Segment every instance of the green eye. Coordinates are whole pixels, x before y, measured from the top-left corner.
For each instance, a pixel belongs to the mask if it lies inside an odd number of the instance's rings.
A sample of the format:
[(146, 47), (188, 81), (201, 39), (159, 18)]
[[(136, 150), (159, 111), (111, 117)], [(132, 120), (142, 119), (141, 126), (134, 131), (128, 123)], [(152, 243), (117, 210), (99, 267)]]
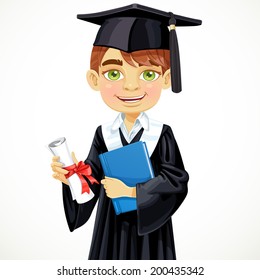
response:
[(120, 71), (116, 70), (110, 70), (104, 73), (105, 78), (112, 81), (116, 81), (120, 80), (124, 78), (123, 74)]
[(159, 76), (159, 74), (157, 72), (149, 70), (145, 70), (147, 71), (142, 72), (140, 76), (140, 80), (141, 79), (145, 81), (152, 81), (156, 80)]

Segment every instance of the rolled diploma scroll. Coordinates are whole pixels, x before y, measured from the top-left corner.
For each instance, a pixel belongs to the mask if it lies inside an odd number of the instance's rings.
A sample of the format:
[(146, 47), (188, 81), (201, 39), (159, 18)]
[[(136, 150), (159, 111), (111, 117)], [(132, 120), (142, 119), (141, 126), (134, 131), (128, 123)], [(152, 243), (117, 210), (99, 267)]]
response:
[[(53, 154), (55, 156), (59, 156), (60, 158), (60, 162), (64, 164), (64, 168), (65, 167), (75, 164), (74, 163), (72, 159), (70, 151), (69, 151), (65, 137), (62, 137), (55, 140), (48, 145), (48, 147)], [(76, 200), (80, 204), (84, 203), (90, 200), (94, 197), (94, 195), (90, 188), (90, 194), (86, 193), (82, 193), (82, 185), (80, 180), (77, 174), (74, 174), (68, 178), (69, 185), (73, 200)]]

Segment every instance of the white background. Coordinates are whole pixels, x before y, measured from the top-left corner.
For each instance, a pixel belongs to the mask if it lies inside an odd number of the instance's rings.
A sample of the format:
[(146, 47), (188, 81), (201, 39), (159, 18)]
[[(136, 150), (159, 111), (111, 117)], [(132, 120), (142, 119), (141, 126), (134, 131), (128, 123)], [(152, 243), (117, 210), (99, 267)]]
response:
[[(198, 0), (150, 1), (140, 0), (138, 3), (178, 14), (203, 20), (203, 26), (177, 29), (181, 56), (183, 92), (176, 95), (169, 90), (164, 92), (157, 106), (148, 112), (150, 117), (171, 125), (179, 145), (186, 168), (190, 174), (189, 193), (184, 203), (173, 217), (174, 232), (178, 260), (232, 260), (260, 259), (260, 181), (259, 177), (260, 157), (260, 102), (259, 71), (260, 57), (259, 50), (260, 4), (259, 0)], [(65, 136), (78, 158), (84, 160), (88, 153), (96, 127), (118, 115), (103, 104), (99, 94), (90, 90), (85, 79), (85, 74), (89, 66), (90, 52), (98, 27), (76, 19), (76, 14), (96, 12), (130, 4), (132, 1), (69, 1), (1, 0), (0, 5), (0, 172), (0, 259), (87, 259), (95, 215), (84, 226), (72, 233), (68, 230), (63, 209), (60, 184), (53, 179), (50, 167), (51, 155), (45, 146), (55, 138)]]

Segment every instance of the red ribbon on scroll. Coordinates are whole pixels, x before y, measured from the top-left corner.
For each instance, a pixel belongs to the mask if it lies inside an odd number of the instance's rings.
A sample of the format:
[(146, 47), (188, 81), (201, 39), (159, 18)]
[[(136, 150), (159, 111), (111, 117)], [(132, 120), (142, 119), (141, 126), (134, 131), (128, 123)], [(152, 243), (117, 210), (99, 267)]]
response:
[(88, 182), (84, 179), (83, 175), (85, 175), (92, 185), (94, 183), (100, 184), (99, 183), (95, 178), (91, 176), (92, 172), (90, 165), (86, 164), (82, 161), (81, 160), (78, 164), (74, 164), (70, 166), (62, 168), (70, 172), (64, 176), (67, 178), (68, 178), (72, 176), (73, 174), (77, 174), (81, 182), (82, 186), (82, 194), (86, 192), (89, 194), (90, 192), (90, 188)]

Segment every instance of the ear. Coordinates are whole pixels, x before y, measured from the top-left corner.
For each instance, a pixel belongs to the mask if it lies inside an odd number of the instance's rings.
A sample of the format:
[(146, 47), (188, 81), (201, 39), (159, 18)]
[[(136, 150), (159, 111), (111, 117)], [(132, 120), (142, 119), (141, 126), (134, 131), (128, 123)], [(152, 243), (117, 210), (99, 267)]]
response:
[(171, 82), (170, 69), (169, 69), (165, 71), (165, 74), (164, 72), (162, 79), (163, 77), (163, 83), (162, 87), (163, 89), (167, 89), (171, 86)]
[(86, 76), (88, 83), (93, 90), (98, 91), (99, 91), (99, 76), (97, 72), (91, 69), (92, 70), (88, 70)]

